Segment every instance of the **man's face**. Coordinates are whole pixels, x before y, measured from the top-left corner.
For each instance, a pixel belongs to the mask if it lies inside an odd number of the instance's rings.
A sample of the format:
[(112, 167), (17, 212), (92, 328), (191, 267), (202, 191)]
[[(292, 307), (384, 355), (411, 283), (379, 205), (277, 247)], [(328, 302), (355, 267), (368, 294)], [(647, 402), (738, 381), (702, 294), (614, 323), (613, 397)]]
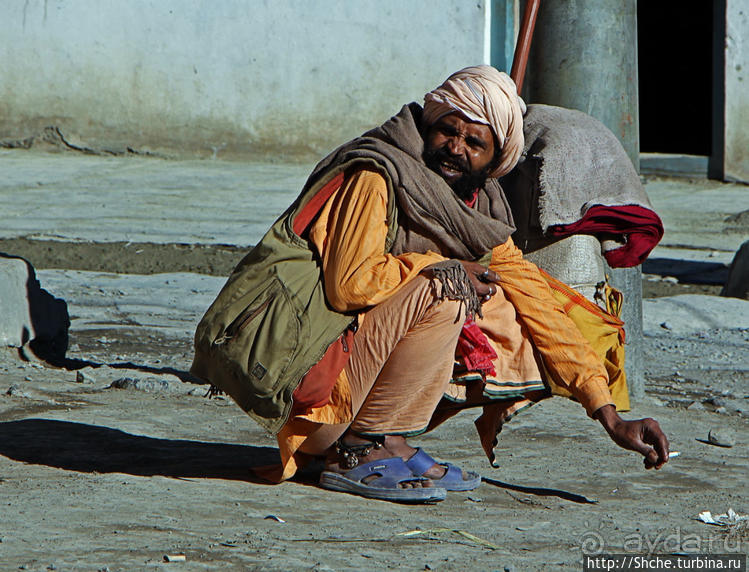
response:
[(441, 118), (427, 129), (425, 140), (424, 160), (428, 167), (440, 175), (461, 198), (469, 198), (475, 189), (483, 185), (494, 161), (496, 148), (493, 133), (487, 125), (469, 121), (455, 112)]

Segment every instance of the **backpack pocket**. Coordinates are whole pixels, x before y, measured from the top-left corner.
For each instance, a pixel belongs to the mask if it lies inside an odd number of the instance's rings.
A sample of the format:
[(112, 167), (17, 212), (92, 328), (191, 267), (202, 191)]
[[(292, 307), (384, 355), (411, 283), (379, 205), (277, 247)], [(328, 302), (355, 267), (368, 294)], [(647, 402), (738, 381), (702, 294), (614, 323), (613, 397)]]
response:
[[(247, 399), (252, 400), (252, 396), (264, 397), (273, 395), (297, 352), (300, 339), (301, 321), (287, 289), (275, 276), (259, 293), (255, 290), (236, 301), (232, 306), (243, 308), (238, 314), (216, 337), (211, 345), (211, 349), (218, 361), (234, 374), (223, 382), (234, 387), (220, 387), (235, 399), (243, 408), (252, 407), (250, 403), (242, 403)], [(249, 396), (247, 384), (251, 389)]]

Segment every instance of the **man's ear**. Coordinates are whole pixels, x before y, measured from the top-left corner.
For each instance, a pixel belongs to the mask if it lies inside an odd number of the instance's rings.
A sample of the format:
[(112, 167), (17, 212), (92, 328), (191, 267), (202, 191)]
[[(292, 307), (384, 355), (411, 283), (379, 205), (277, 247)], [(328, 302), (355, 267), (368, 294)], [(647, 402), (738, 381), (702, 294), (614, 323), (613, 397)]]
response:
[(489, 166), (490, 168), (488, 172), (492, 171), (500, 164), (502, 148), (500, 144), (497, 136), (493, 128), (491, 129), (494, 145), (494, 156)]
[(499, 166), (501, 159), (501, 149), (498, 145), (495, 136), (495, 151), (494, 156), (487, 169), (487, 172), (490, 173)]

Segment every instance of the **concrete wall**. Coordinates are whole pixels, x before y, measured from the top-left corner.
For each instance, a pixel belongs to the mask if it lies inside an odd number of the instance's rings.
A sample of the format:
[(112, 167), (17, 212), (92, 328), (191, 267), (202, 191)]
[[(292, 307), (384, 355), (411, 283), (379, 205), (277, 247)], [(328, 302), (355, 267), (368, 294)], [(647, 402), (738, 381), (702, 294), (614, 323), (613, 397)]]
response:
[(724, 158), (724, 178), (728, 180), (749, 182), (749, 73), (749, 11), (749, 3), (745, 0), (727, 0), (725, 52), (725, 93)]
[(8, 0), (0, 3), (0, 142), (29, 137), (54, 124), (70, 143), (99, 150), (167, 151), (171, 153), (227, 156), (250, 153), (295, 155), (323, 152), (391, 116), (405, 103), (420, 99), (452, 72), (464, 66), (485, 62), (486, 1), (458, 2), (447, 0), (313, 0), (182, 0)]

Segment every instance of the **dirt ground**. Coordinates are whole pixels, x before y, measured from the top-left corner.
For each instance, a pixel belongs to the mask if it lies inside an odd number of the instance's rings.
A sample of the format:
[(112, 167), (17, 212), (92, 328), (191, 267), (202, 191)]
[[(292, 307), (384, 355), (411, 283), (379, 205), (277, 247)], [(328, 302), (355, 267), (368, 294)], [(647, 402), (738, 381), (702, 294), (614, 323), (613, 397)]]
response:
[[(511, 421), (500, 436), (498, 470), (490, 467), (475, 436), (472, 412), (465, 412), (432, 433), (414, 440), (432, 455), (481, 473), (486, 480), (476, 491), (449, 494), (446, 502), (425, 506), (397, 505), (321, 490), (305, 476), (280, 485), (262, 484), (250, 470), (278, 459), (275, 443), (230, 400), (204, 397), (206, 389), (187, 376), (192, 350), (187, 325), (176, 336), (153, 326), (149, 318), (167, 315), (188, 325), (197, 318), (154, 289), (151, 305), (139, 315), (122, 312), (80, 328), (83, 306), (69, 305), (73, 325), (66, 367), (23, 361), (9, 351), (0, 354), (0, 570), (203, 570), (226, 569), (291, 570), (579, 570), (583, 552), (749, 553), (747, 526), (714, 527), (695, 520), (700, 511), (749, 513), (749, 407), (748, 329), (705, 329), (694, 334), (665, 327), (655, 334), (646, 332), (645, 356), (648, 396), (627, 417), (656, 417), (681, 455), (658, 472), (644, 470), (637, 456), (617, 448), (577, 404), (563, 399), (547, 400)], [(225, 276), (243, 254), (234, 247), (137, 244), (52, 243), (0, 240), (0, 250), (26, 256), (39, 268), (70, 268), (88, 272), (60, 274), (54, 295), (68, 298), (99, 295), (113, 305), (123, 292), (100, 285), (106, 271), (133, 275), (188, 271)], [(717, 293), (718, 285), (681, 284), (650, 275), (643, 281), (646, 297), (679, 293)], [(732, 431), (737, 443), (731, 448), (708, 444), (709, 430)], [(179, 287), (187, 275), (163, 275)], [(164, 562), (169, 555), (184, 555), (184, 562)], [(211, 294), (194, 287), (194, 296)]]

